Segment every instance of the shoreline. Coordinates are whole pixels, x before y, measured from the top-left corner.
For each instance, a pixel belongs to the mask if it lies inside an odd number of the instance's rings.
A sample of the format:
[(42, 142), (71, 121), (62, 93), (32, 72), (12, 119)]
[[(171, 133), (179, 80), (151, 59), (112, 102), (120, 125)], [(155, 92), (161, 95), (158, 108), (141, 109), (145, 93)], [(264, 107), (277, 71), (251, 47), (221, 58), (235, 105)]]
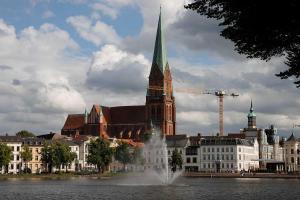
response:
[(189, 173), (185, 173), (181, 176), (185, 177), (196, 178), (257, 178), (276, 179), (300, 179), (300, 174), (287, 174), (269, 173), (246, 173), (243, 175), (242, 175), (239, 173), (210, 173), (192, 172), (187, 172)]
[[(3, 181), (11, 179), (17, 179), (21, 180), (32, 179), (48, 180), (67, 179), (85, 178), (96, 179), (109, 179), (115, 177), (132, 176), (141, 175), (143, 174), (139, 172), (135, 173), (130, 172), (124, 173), (114, 173), (109, 172), (101, 174), (78, 174), (74, 173), (46, 174), (0, 174), (0, 181)], [(274, 179), (300, 179), (300, 174), (287, 174), (267, 173), (254, 173), (256, 174), (245, 173), (243, 176), (239, 173), (212, 173), (190, 172), (185, 172), (180, 176), (187, 178), (251, 178)]]

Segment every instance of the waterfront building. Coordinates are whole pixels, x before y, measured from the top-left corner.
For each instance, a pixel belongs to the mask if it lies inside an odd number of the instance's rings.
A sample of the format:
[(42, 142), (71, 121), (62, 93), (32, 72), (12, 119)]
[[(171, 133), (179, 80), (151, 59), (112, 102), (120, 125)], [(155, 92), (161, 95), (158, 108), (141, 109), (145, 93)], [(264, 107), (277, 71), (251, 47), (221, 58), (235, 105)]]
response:
[(256, 114), (254, 111), (253, 103), (251, 99), (250, 109), (247, 116), (248, 120), (248, 127), (241, 130), (240, 134), (243, 134), (242, 138), (249, 140), (257, 140), (259, 145), (259, 160), (258, 158), (260, 169), (272, 171), (283, 171), (284, 166), (283, 157), (283, 151), (284, 153), (283, 147), (279, 145), (279, 137), (277, 134), (277, 130), (272, 124), (269, 128), (263, 129), (257, 127), (256, 118)]
[(259, 168), (258, 157), (258, 143), (256, 139), (252, 140), (249, 140), (237, 138), (231, 138), (224, 136), (226, 137), (208, 137), (200, 140), (200, 171), (211, 172), (229, 172), (245, 170), (246, 171), (251, 170), (255, 170)]
[[(45, 140), (40, 138), (23, 138), (22, 141), (22, 147), (24, 147), (24, 145), (28, 145), (30, 151), (32, 155), (32, 160), (27, 163), (27, 167), (31, 170), (31, 173), (41, 173), (44, 169), (42, 158), (41, 154)], [(23, 161), (22, 169), (26, 168), (25, 167), (25, 164)], [(23, 148), (22, 149), (23, 151)]]
[(173, 95), (172, 77), (170, 68), (167, 57), (166, 45), (165, 44), (162, 14), (160, 12), (153, 57), (149, 78), (145, 105), (109, 107), (101, 105), (93, 105), (89, 113), (86, 111), (82, 114), (69, 114), (61, 131), (61, 134), (70, 136), (75, 134), (99, 136), (105, 138), (132, 139), (136, 141), (140, 140), (142, 134), (150, 130), (151, 122), (159, 128), (162, 135), (175, 135), (176, 131), (176, 110), (175, 99)]
[(285, 154), (285, 159), (286, 171), (291, 172), (299, 172), (300, 168), (300, 144), (299, 139), (295, 137), (293, 131), (292, 133), (288, 139), (284, 142)]
[(96, 139), (96, 138), (89, 136), (76, 135), (71, 141), (78, 145), (79, 149), (78, 160), (78, 162), (76, 166), (76, 171), (89, 170), (95, 170), (97, 166), (91, 165), (87, 162), (87, 158), (89, 153), (89, 145), (91, 141), (91, 140)]
[(22, 139), (19, 137), (15, 136), (11, 136), (5, 135), (7, 136), (0, 136), (0, 143), (3, 143), (10, 147), (12, 151), (11, 160), (8, 166), (0, 166), (2, 168), (0, 171), (2, 174), (6, 172), (13, 174), (16, 174), (20, 172), (21, 170), (22, 162), (21, 155), (22, 143)]
[(187, 157), (186, 154), (186, 148), (190, 146), (190, 142), (188, 137), (186, 136), (188, 135), (176, 135), (172, 136), (166, 136), (167, 152), (168, 156), (168, 160), (169, 164), (171, 162), (171, 158), (174, 150), (177, 150), (180, 155), (181, 155), (183, 163), (182, 168), (188, 170), (191, 166), (191, 168), (195, 166), (194, 165), (190, 166), (191, 162), (187, 162), (186, 160), (188, 159), (193, 160), (189, 155)]

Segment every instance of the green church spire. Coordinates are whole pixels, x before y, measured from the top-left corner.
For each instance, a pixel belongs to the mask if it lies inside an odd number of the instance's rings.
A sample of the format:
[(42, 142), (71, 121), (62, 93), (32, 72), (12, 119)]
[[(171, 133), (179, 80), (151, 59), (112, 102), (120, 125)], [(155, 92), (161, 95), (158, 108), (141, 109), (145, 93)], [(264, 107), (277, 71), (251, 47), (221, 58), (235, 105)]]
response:
[(165, 45), (165, 41), (163, 28), (162, 15), (161, 9), (160, 7), (160, 12), (158, 24), (156, 38), (154, 52), (153, 56), (152, 67), (156, 65), (157, 66), (158, 66), (161, 72), (164, 73), (165, 67), (166, 69), (167, 59), (167, 54)]
[(248, 117), (256, 117), (256, 115), (254, 111), (252, 100), (251, 98), (251, 103), (250, 110), (248, 114)]

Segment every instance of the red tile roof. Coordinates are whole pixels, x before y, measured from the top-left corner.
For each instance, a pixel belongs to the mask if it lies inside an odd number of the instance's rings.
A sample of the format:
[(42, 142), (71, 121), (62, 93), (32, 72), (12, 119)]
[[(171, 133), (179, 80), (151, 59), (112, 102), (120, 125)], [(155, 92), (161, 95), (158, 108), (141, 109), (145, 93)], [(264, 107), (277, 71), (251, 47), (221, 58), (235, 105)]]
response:
[(110, 109), (111, 123), (114, 124), (130, 124), (141, 123), (145, 123), (146, 119), (146, 106), (142, 105), (143, 106), (129, 106), (111, 107)]
[(72, 114), (68, 115), (67, 119), (63, 127), (63, 130), (70, 129), (78, 129), (83, 127), (84, 125), (84, 116), (85, 118), (84, 114)]

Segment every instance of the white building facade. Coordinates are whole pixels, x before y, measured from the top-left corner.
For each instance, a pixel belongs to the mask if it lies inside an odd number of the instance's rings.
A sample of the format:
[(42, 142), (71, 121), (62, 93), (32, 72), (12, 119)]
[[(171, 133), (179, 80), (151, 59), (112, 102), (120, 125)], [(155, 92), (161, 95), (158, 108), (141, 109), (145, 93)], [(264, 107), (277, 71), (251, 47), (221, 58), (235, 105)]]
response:
[(3, 173), (1, 174), (8, 172), (6, 173), (16, 174), (20, 172), (21, 172), (22, 161), (21, 156), (22, 146), (22, 142), (21, 138), (14, 136), (0, 136), (0, 142), (7, 145), (10, 149), (11, 148), (12, 153), (11, 154), (11, 159), (9, 164), (7, 165), (9, 166), (1, 166), (0, 173)]
[(256, 139), (252, 141), (243, 139), (236, 138), (216, 137), (212, 137), (210, 138), (202, 139), (200, 145), (200, 157), (199, 155), (200, 163), (200, 171), (207, 172), (236, 172), (244, 170), (246, 171), (250, 170), (254, 170), (259, 168), (259, 164), (258, 159), (259, 158), (258, 151), (258, 143)]

